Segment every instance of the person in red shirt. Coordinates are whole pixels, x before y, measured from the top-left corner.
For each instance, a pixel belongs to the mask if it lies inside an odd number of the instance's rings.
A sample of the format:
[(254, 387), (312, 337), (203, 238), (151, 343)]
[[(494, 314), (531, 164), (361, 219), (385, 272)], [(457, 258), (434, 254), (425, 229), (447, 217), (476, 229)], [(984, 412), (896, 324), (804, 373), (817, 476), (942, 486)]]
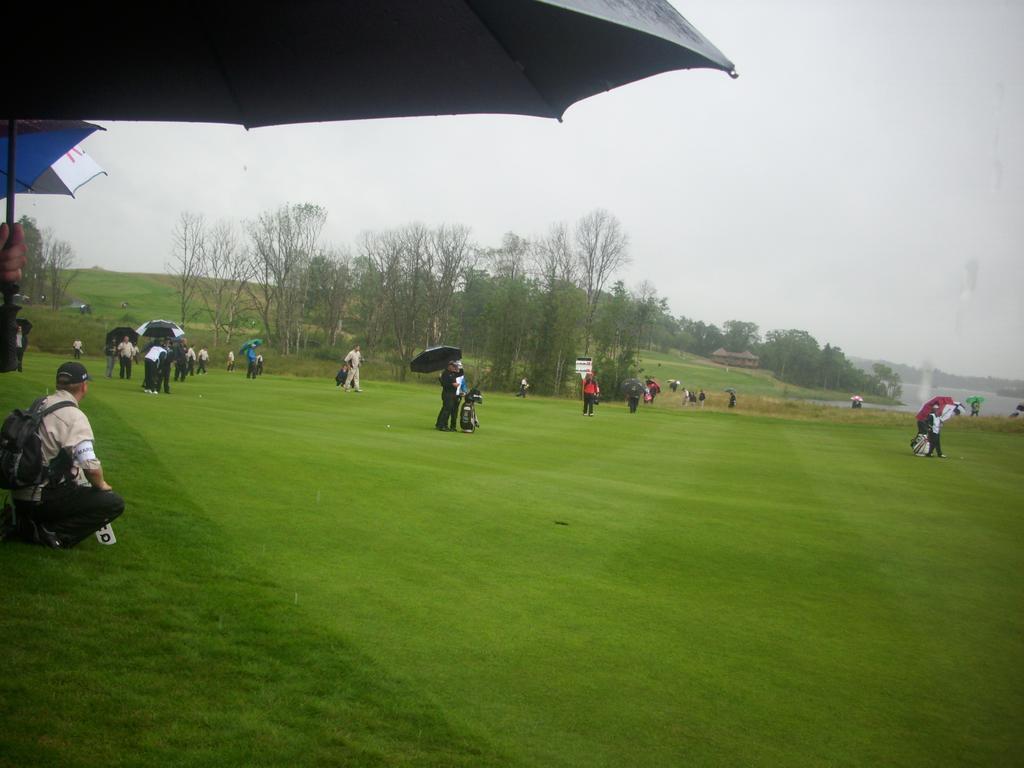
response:
[(587, 372), (583, 381), (583, 416), (593, 416), (594, 405), (600, 392), (598, 383), (592, 372)]

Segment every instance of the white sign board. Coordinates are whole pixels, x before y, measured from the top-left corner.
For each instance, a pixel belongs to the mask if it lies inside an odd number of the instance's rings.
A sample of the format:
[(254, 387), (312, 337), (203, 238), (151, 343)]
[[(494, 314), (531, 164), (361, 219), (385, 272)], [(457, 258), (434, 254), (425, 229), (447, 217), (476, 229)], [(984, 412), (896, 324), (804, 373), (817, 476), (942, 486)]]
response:
[(586, 357), (582, 358), (576, 358), (576, 371), (581, 377), (584, 377), (586, 373), (594, 371), (593, 370), (592, 358)]

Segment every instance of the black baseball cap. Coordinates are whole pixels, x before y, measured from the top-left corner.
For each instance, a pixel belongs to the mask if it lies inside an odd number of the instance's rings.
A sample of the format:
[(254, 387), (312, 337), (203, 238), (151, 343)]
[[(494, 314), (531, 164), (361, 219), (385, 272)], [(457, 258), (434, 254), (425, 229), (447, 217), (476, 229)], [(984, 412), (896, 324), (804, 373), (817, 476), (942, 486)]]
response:
[(80, 383), (88, 380), (89, 376), (87, 370), (82, 364), (75, 362), (66, 362), (58, 368), (56, 377), (59, 384), (71, 384)]

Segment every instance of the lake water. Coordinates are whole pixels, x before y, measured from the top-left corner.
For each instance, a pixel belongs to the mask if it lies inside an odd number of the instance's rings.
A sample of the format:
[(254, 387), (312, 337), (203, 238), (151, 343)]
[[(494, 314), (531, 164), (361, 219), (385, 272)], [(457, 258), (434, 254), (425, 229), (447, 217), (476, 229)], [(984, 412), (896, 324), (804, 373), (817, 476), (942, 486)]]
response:
[[(1007, 416), (1016, 409), (1020, 399), (1004, 397), (988, 392), (976, 390), (968, 390), (945, 387), (926, 387), (919, 384), (903, 383), (902, 405), (879, 405), (864, 403), (864, 409), (870, 408), (911, 412), (916, 412), (924, 402), (938, 395), (950, 396), (957, 401), (963, 402), (968, 396), (976, 395), (986, 398), (981, 407), (981, 416)], [(841, 401), (813, 401), (838, 407), (850, 407), (850, 403)]]

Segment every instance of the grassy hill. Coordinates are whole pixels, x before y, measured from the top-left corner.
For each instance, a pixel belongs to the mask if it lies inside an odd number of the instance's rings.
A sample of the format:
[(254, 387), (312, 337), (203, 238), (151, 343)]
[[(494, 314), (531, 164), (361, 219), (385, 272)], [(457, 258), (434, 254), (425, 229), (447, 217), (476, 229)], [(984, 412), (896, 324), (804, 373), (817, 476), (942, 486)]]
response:
[[(911, 425), (815, 423), (657, 404), (631, 416), (620, 403), (605, 402), (591, 420), (571, 401), (488, 394), (479, 412), (484, 427), (474, 436), (434, 431), (436, 392), (414, 385), (365, 380), (363, 394), (338, 392), (330, 381), (270, 375), (254, 381), (217, 369), (158, 396), (143, 395), (138, 381), (96, 380), (85, 402), (108, 478), (129, 503), (112, 548), (90, 540), (68, 553), (11, 543), (0, 545), (4, 650), (0, 682), (0, 766), (632, 766), (1009, 765), (1024, 748), (1018, 713), (1024, 710), (1024, 586), (1024, 448), (1018, 435), (951, 428), (943, 439), (951, 460), (921, 460), (908, 452)], [(34, 354), (24, 374), (4, 374), (0, 412), (25, 403), (51, 385), (58, 356)], [(701, 373), (699, 364), (682, 360), (679, 371)]]
[[(166, 275), (118, 273), (97, 269), (76, 270), (68, 297), (92, 306), (92, 315), (81, 315), (77, 308), (68, 306), (56, 313), (42, 307), (26, 307), (20, 314), (34, 322), (32, 344), (46, 352), (65, 353), (75, 338), (83, 339), (88, 356), (101, 358), (103, 340), (107, 331), (118, 325), (136, 327), (145, 321), (157, 317), (180, 321), (180, 307), (173, 276)], [(764, 409), (764, 399), (806, 398), (847, 401), (852, 393), (808, 389), (785, 384), (777, 380), (768, 371), (727, 368), (694, 355), (646, 351), (641, 358), (642, 374), (657, 377), (668, 395), (668, 379), (679, 379), (686, 388), (704, 388), (710, 399), (708, 406), (721, 405), (727, 397), (722, 390), (732, 386), (748, 407), (754, 403)], [(300, 356), (273, 360), (276, 372), (327, 378), (333, 375), (336, 361)], [(186, 327), (191, 341), (209, 345), (215, 364), (219, 364), (229, 345), (214, 346), (214, 339), (197, 299)], [(372, 361), (366, 371), (370, 377), (384, 378), (391, 375), (386, 365)], [(869, 397), (870, 402), (891, 402), (881, 398)]]

